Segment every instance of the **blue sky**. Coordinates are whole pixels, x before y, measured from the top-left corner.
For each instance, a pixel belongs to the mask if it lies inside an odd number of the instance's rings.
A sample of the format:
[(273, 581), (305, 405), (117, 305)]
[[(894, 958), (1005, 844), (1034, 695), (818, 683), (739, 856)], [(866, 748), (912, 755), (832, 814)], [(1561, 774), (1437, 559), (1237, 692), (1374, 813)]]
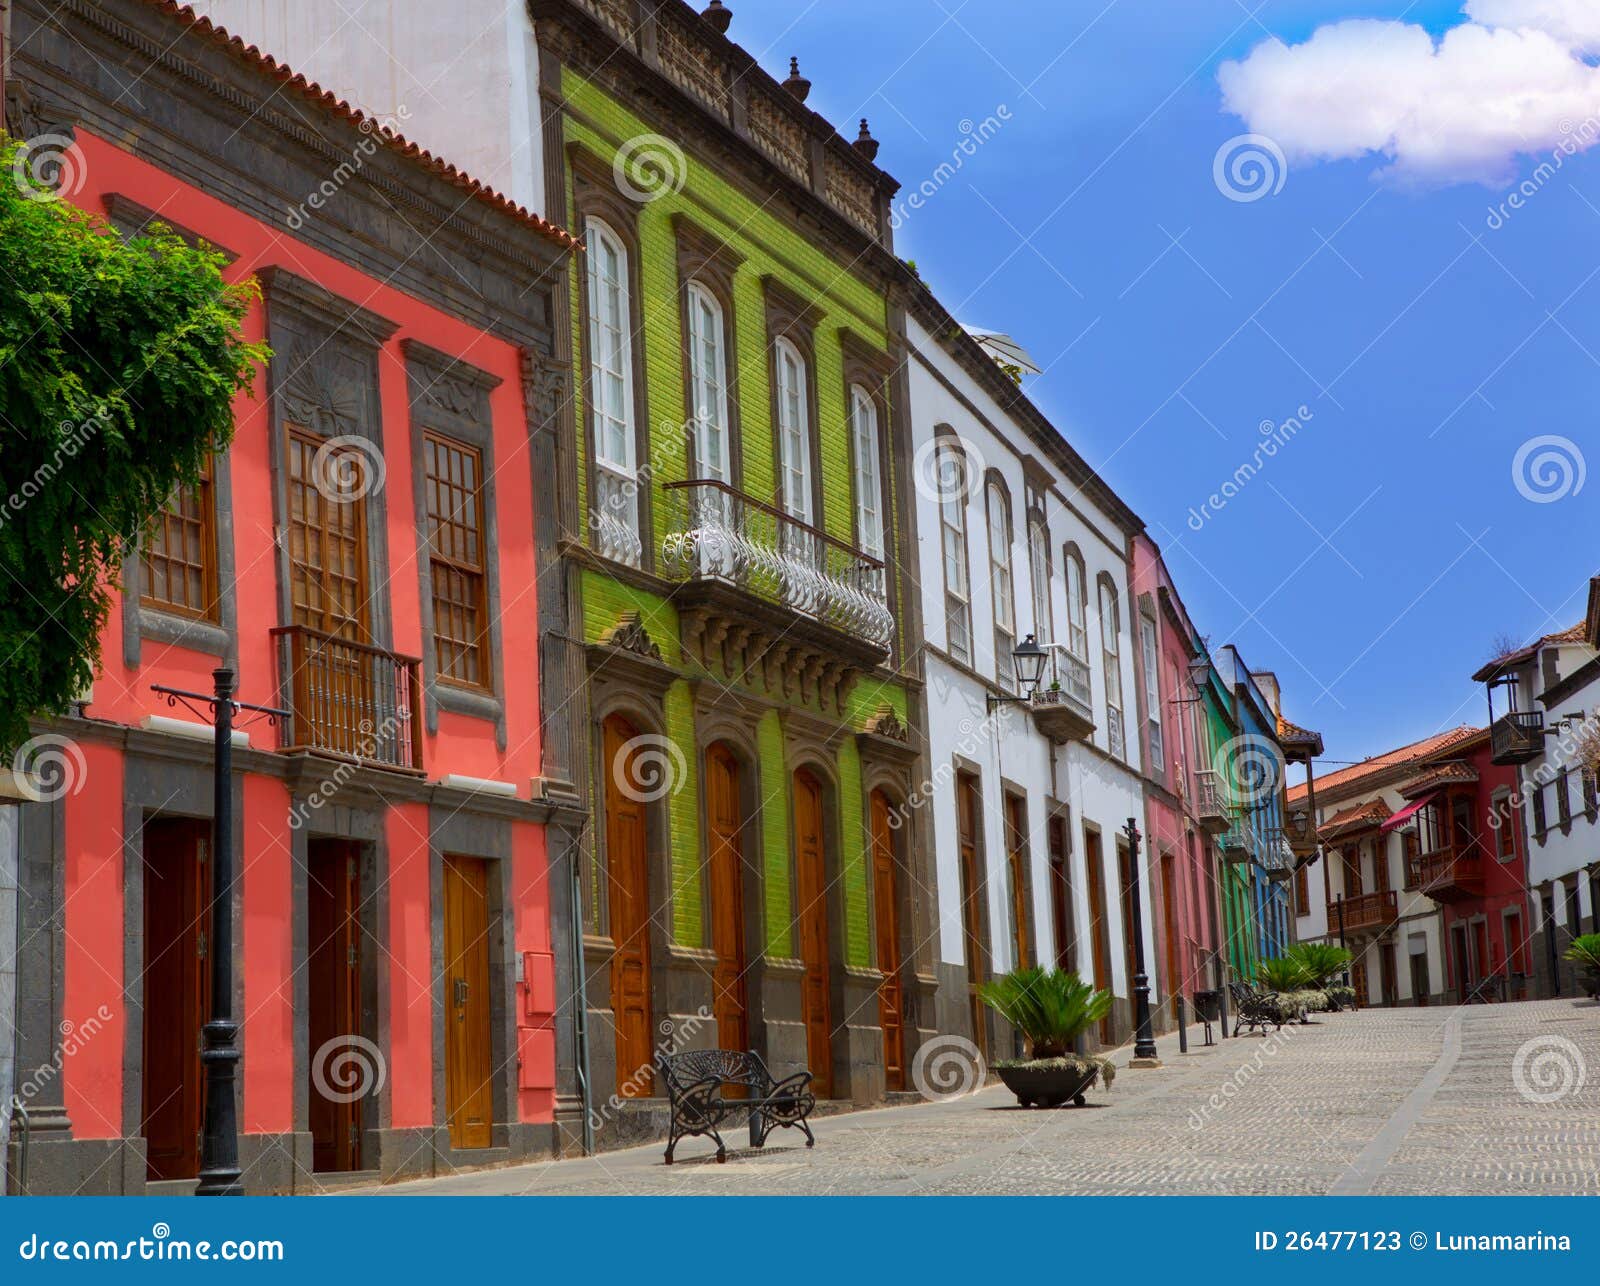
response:
[[(1297, 64), (1261, 93), (1288, 103), (1275, 116), (1287, 158), (1281, 190), (1252, 201), (1228, 200), (1212, 173), (1219, 148), (1251, 127), (1225, 110), (1218, 68), (1273, 38), (1298, 46), (1324, 25), (1354, 18), (1402, 19), (1438, 36), (1467, 22), (1460, 3), (1297, 3), (1286, 0), (1094, 0), (1084, 4), (918, 0), (759, 6), (745, 0), (729, 33), (781, 74), (791, 54), (814, 83), (810, 104), (842, 126), (868, 115), (884, 166), (911, 190), (962, 142), (964, 121), (1001, 120), (992, 138), (900, 226), (896, 244), (964, 322), (1013, 332), (1047, 370), (1028, 389), (1077, 449), (1123, 494), (1163, 546), (1190, 610), (1214, 645), (1235, 641), (1251, 665), (1279, 673), (1291, 718), (1324, 731), (1330, 760), (1352, 760), (1484, 715), (1483, 693), (1468, 678), (1501, 635), (1523, 639), (1579, 620), (1591, 573), (1600, 478), (1575, 491), (1575, 474), (1540, 484), (1512, 471), (1525, 442), (1555, 435), (1600, 462), (1595, 393), (1600, 380), (1600, 151), (1576, 150), (1495, 228), (1489, 212), (1553, 153), (1549, 139), (1524, 124), (1526, 153), (1509, 147), (1489, 183), (1392, 173), (1394, 157), (1319, 155), (1318, 130), (1364, 111), (1364, 89), (1286, 125), (1328, 63)], [(1262, 422), (1281, 423), (1306, 407), (1305, 427), (1218, 511), (1205, 503), (1257, 449)], [(1577, 0), (1472, 0), (1478, 5), (1558, 11)], [(1430, 81), (1419, 96), (1465, 118)], [(1581, 81), (1594, 61), (1592, 48), (1575, 52)]]

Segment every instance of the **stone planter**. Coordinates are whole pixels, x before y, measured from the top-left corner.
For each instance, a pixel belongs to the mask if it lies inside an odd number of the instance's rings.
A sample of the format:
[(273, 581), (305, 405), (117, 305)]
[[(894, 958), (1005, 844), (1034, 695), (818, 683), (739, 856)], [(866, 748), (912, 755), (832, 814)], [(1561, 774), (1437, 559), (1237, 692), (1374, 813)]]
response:
[(1084, 1106), (1086, 1092), (1101, 1074), (1102, 1066), (1094, 1061), (1079, 1059), (1039, 1059), (1021, 1062), (997, 1063), (994, 1068), (1001, 1080), (1016, 1096), (1021, 1107), (1056, 1108), (1070, 1101), (1077, 1106)]

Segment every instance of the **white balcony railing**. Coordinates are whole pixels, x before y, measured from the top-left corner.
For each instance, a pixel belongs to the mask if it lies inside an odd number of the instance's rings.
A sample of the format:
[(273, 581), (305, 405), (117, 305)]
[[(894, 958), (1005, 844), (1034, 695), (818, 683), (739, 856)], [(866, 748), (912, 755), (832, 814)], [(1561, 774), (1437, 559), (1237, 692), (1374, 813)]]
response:
[(667, 508), (661, 552), (663, 572), (681, 580), (721, 582), (885, 649), (893, 638), (894, 619), (887, 602), (887, 578), (883, 562), (719, 481), (691, 481), (667, 484), (663, 489)]

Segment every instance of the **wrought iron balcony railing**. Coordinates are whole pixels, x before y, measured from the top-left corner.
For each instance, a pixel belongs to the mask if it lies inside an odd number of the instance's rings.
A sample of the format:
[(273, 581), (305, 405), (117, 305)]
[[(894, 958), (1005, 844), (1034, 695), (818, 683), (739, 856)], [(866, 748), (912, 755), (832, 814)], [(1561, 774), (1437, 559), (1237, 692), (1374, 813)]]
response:
[(312, 751), (389, 769), (419, 772), (422, 768), (420, 721), (414, 716), (421, 706), (421, 661), (298, 625), (271, 630), (277, 645), (279, 687), (290, 716), (283, 724), (281, 748), (286, 751)]
[(1049, 647), (1050, 663), (1048, 681), (1032, 694), (1032, 710), (1035, 723), (1046, 736), (1057, 742), (1089, 739), (1095, 728), (1090, 665), (1062, 646)]
[(886, 650), (893, 637), (894, 619), (887, 602), (887, 577), (883, 562), (726, 484), (713, 481), (690, 481), (665, 484), (666, 509), (661, 558), (664, 573), (683, 580), (721, 582)]

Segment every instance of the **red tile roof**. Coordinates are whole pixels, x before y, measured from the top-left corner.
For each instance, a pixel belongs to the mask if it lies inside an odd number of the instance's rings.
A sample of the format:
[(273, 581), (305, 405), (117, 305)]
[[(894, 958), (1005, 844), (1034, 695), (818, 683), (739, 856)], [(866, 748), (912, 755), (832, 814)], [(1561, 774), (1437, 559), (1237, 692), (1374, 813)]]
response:
[(1480, 778), (1476, 770), (1467, 764), (1456, 762), (1448, 762), (1427, 769), (1418, 776), (1403, 783), (1398, 790), (1406, 799), (1413, 799), (1447, 785), (1458, 783), (1476, 783)]
[[(1463, 725), (1363, 761), (1316, 777), (1315, 786), (1319, 793), (1345, 790), (1366, 778), (1380, 774), (1412, 762), (1426, 760), (1483, 732), (1481, 728)], [(1289, 788), (1288, 797), (1292, 802), (1304, 798), (1307, 793), (1306, 785), (1301, 783)]]
[(1325, 840), (1335, 839), (1345, 834), (1353, 833), (1381, 825), (1390, 815), (1390, 808), (1380, 799), (1356, 805), (1336, 813), (1318, 828), (1319, 837)]
[(183, 23), (198, 36), (207, 37), (334, 116), (347, 120), (390, 148), (485, 203), (532, 228), (551, 241), (567, 249), (577, 247), (577, 239), (561, 227), (531, 211), (408, 139), (274, 58), (175, 0), (148, 0), (144, 2)]
[(1507, 668), (1520, 664), (1536, 655), (1538, 651), (1547, 646), (1560, 644), (1584, 642), (1587, 636), (1587, 620), (1561, 631), (1545, 635), (1524, 647), (1518, 648), (1493, 659), (1471, 676), (1475, 682), (1483, 682)]

